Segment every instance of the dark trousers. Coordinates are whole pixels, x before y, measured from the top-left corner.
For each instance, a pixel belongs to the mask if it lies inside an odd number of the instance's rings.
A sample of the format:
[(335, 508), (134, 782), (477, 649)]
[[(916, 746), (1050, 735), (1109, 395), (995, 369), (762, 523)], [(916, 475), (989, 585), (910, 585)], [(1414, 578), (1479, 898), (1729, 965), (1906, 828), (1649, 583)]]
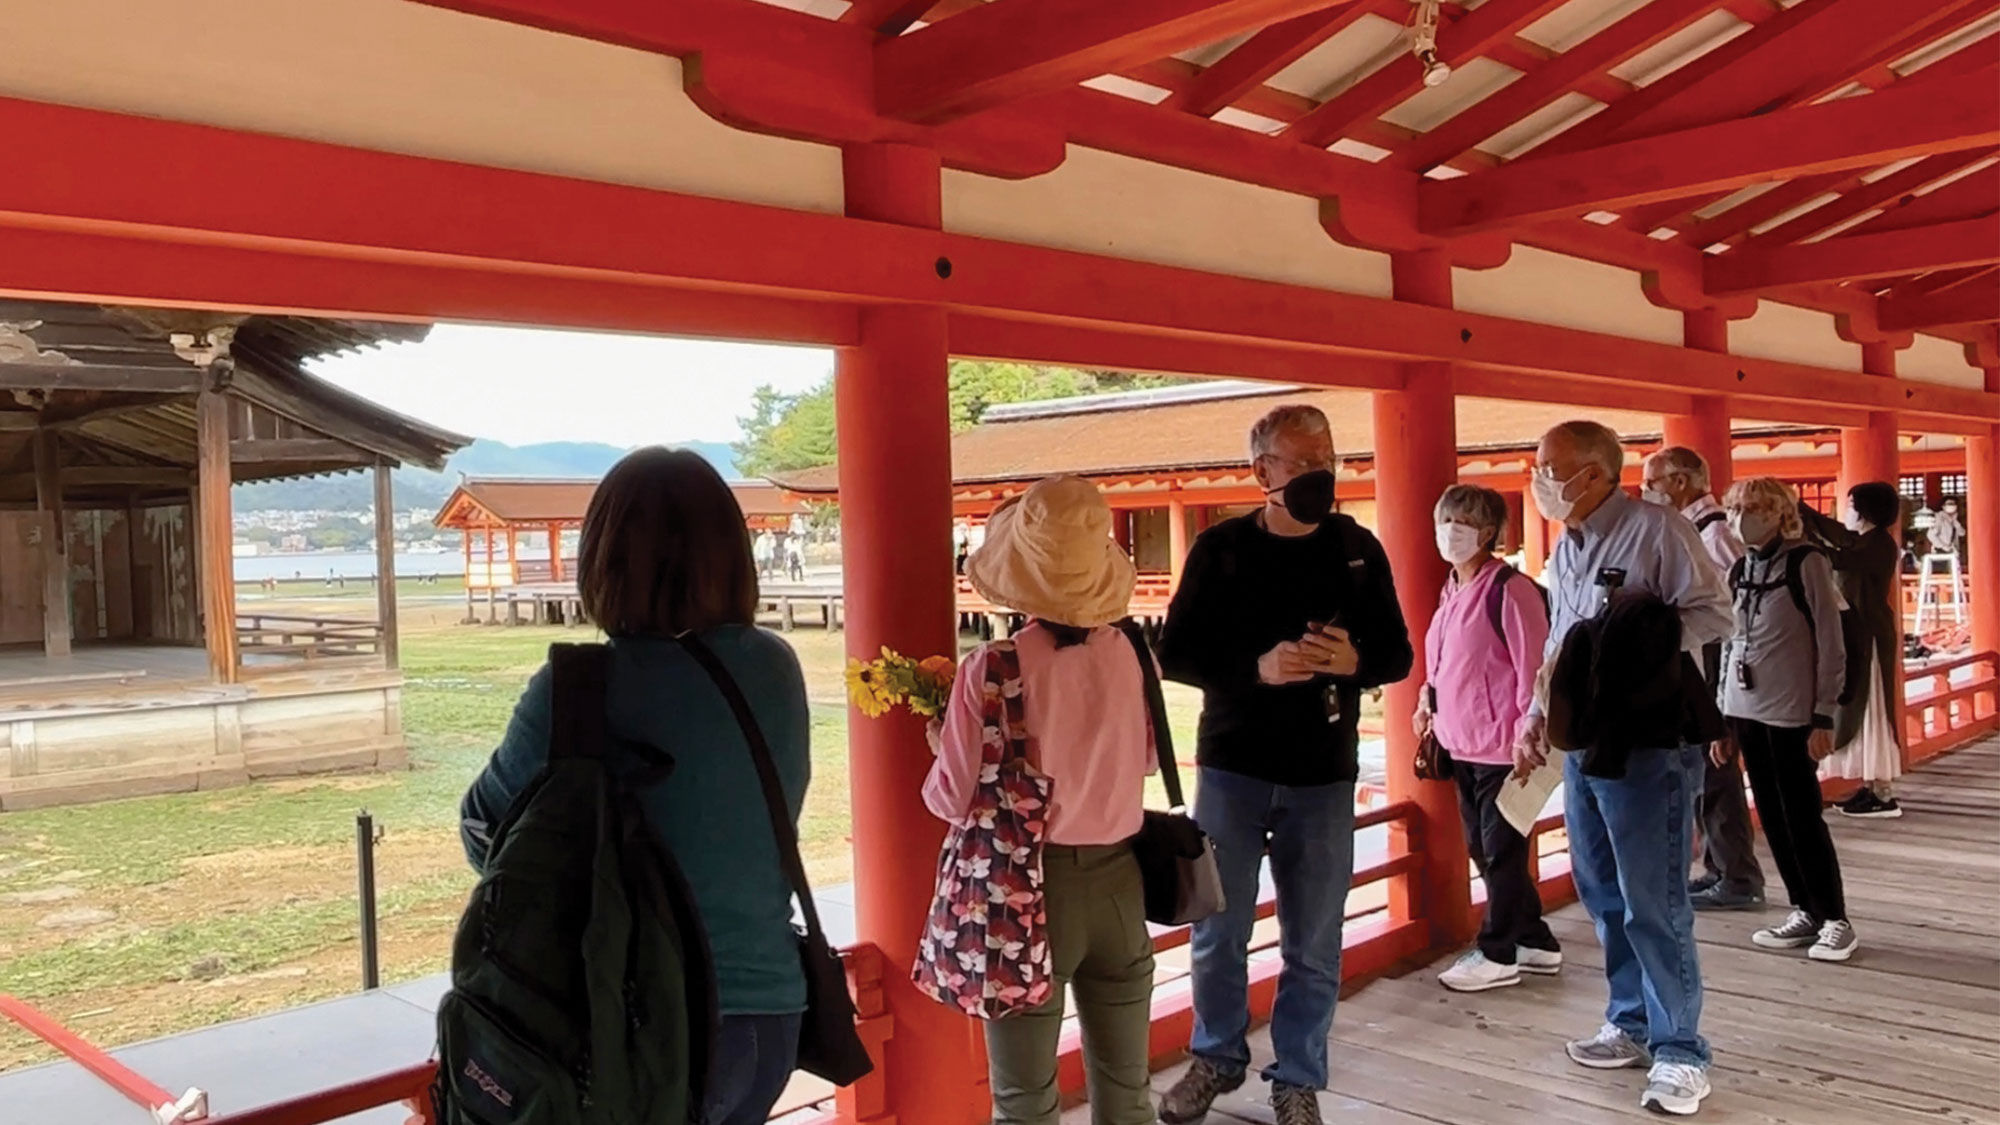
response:
[(703, 1125), (763, 1125), (791, 1079), (796, 1065), (802, 1014), (783, 1015), (726, 1015), (722, 1019), (709, 1091), (701, 1118)]
[(1764, 888), (1765, 878), (1755, 853), (1754, 834), (1744, 787), (1744, 774), (1740, 755), (1723, 766), (1716, 766), (1711, 759), (1705, 772), (1704, 787), (1697, 805), (1697, 815), (1703, 838), (1703, 860), (1706, 871), (1718, 879), (1724, 890), (1736, 894), (1761, 894)]
[(1470, 856), (1485, 882), (1487, 893), (1486, 911), (1478, 937), (1478, 948), (1492, 962), (1508, 965), (1516, 964), (1516, 949), (1521, 946), (1553, 952), (1561, 947), (1543, 918), (1538, 889), (1529, 864), (1529, 842), (1498, 810), (1496, 800), (1511, 771), (1509, 766), (1454, 762), (1452, 767), (1458, 790), (1462, 822)]
[(1834, 844), (1824, 819), (1818, 770), (1807, 749), (1810, 727), (1776, 727), (1749, 720), (1730, 720), (1742, 753), (1766, 839), (1793, 906), (1820, 922), (1846, 919), (1843, 884)]

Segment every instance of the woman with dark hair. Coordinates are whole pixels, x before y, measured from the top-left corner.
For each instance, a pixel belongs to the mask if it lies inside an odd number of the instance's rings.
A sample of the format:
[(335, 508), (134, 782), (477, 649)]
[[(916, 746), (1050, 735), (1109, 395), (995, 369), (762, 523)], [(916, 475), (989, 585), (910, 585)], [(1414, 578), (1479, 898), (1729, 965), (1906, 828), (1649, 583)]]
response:
[(1869, 818), (1899, 818), (1903, 812), (1892, 794), (1892, 783), (1901, 771), (1901, 752), (1894, 714), (1894, 674), (1901, 652), (1899, 550), (1893, 531), (1901, 525), (1902, 501), (1893, 485), (1883, 482), (1864, 482), (1850, 488), (1843, 520), (1837, 521), (1800, 502), (1798, 510), (1808, 534), (1824, 546), (1832, 562), (1843, 598), (1857, 625), (1847, 634), (1846, 688), (1836, 719), (1834, 741), (1837, 751), (1820, 765), (1820, 777), (1860, 780), (1864, 786), (1838, 809), (1844, 815)]
[[(650, 746), (673, 757), (672, 774), (639, 796), (648, 821), (683, 872), (699, 910), (711, 946), (723, 1019), (703, 1125), (762, 1125), (794, 1070), (806, 985), (792, 919), (792, 899), (751, 751), (722, 693), (674, 637), (692, 633), (708, 646), (737, 681), (768, 743), (794, 820), (801, 809), (810, 774), (810, 723), (803, 677), (796, 656), (780, 637), (753, 625), (759, 587), (743, 512), (721, 476), (698, 454), (655, 447), (632, 452), (607, 474), (590, 502), (582, 529), (577, 583), (585, 615), (607, 635), (610, 651), (607, 727), (612, 740)], [(545, 666), (531, 678), (500, 744), (461, 804), (463, 845), (475, 869), (483, 866), (492, 828), (547, 761), (552, 707), (551, 671)]]

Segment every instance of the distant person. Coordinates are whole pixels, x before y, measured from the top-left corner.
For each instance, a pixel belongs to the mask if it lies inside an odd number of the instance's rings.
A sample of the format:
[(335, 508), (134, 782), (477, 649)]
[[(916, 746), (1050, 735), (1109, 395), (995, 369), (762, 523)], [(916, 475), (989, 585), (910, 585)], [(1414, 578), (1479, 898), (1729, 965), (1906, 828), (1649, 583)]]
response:
[(1898, 574), (1899, 551), (1892, 530), (1901, 525), (1902, 499), (1892, 484), (1877, 481), (1858, 484), (1849, 489), (1843, 520), (1833, 520), (1801, 502), (1799, 512), (1805, 531), (1827, 550), (1853, 623), (1846, 633), (1848, 643), (1846, 676), (1834, 733), (1836, 752), (1820, 764), (1821, 777), (1860, 781), (1863, 787), (1837, 808), (1843, 815), (1861, 818), (1897, 818), (1903, 812), (1893, 793), (1894, 780), (1901, 774), (1901, 749), (1895, 716), (1894, 673), (1902, 657), (1901, 598)]
[[(1765, 877), (1756, 855), (1755, 833), (1745, 792), (1744, 776), (1737, 749), (1726, 736), (1712, 745), (1696, 812), (1701, 831), (1704, 874), (1690, 883), (1691, 901), (1696, 910), (1750, 910), (1763, 906)], [(1726, 578), (1745, 550), (1712, 492), (1708, 463), (1696, 451), (1675, 445), (1662, 449), (1646, 459), (1642, 472), (1643, 498), (1677, 510), (1695, 526), (1709, 561)], [(1718, 642), (1702, 647), (1702, 671), (1711, 689), (1719, 692), (1722, 645)]]
[[(637, 794), (647, 822), (684, 873), (707, 932), (723, 1014), (704, 1125), (763, 1125), (794, 1068), (807, 987), (792, 926), (793, 900), (747, 741), (721, 692), (675, 637), (688, 631), (707, 644), (739, 685), (771, 749), (793, 820), (800, 814), (810, 775), (810, 718), (800, 662), (785, 640), (754, 625), (759, 585), (739, 504), (716, 470), (695, 453), (651, 447), (628, 454), (607, 474), (590, 502), (583, 526), (577, 585), (584, 613), (606, 634), (610, 651), (608, 734), (615, 740), (653, 747), (673, 757), (671, 776)], [(546, 665), (530, 679), (500, 745), (463, 799), (462, 840), (472, 866), (482, 868), (492, 830), (547, 761), (552, 713), (551, 672)]]
[(1729, 573), (1736, 613), (1735, 632), (1726, 647), (1721, 706), (1737, 736), (1771, 852), (1794, 909), (1782, 924), (1757, 930), (1750, 940), (1769, 950), (1805, 948), (1811, 960), (1837, 962), (1851, 958), (1859, 942), (1847, 917), (1842, 879), (1834, 843), (1825, 823), (1817, 764), (1833, 750), (1833, 727), (1847, 669), (1840, 620), (1843, 605), (1826, 553), (1804, 541), (1797, 494), (1777, 478), (1765, 476), (1737, 482), (1725, 498), (1730, 520), (1749, 553)]
[[(1547, 715), (1560, 713), (1599, 715), (1590, 746), (1564, 756), (1565, 819), (1575, 888), (1597, 927), (1609, 993), (1604, 1025), (1595, 1035), (1566, 1044), (1571, 1061), (1592, 1069), (1649, 1068), (1641, 1107), (1675, 1115), (1693, 1115), (1710, 1092), (1710, 1045), (1699, 1032), (1703, 989), (1687, 882), (1694, 798), (1701, 790), (1707, 745), (1690, 745), (1689, 705), (1712, 698), (1686, 654), (1729, 635), (1733, 620), (1727, 590), (1690, 522), (1662, 507), (1633, 500), (1620, 487), (1625, 454), (1616, 432), (1593, 421), (1571, 421), (1550, 429), (1541, 441), (1531, 482), (1537, 509), (1567, 527), (1551, 561), (1552, 623), (1547, 658), (1555, 661), (1546, 701), (1537, 701), (1514, 752), (1522, 776), (1547, 761)], [(1566, 685), (1561, 658), (1575, 633), (1587, 644), (1600, 633), (1618, 661), (1588, 661), (1584, 683)], [(1671, 680), (1681, 691), (1635, 705)], [(1661, 617), (1670, 633), (1662, 646), (1657, 630)], [(1599, 679), (1599, 663), (1618, 679)], [(1639, 666), (1663, 647), (1658, 662)], [(1628, 630), (1613, 638), (1613, 622)], [(1719, 720), (1710, 701), (1705, 716)]]
[(1501, 812), (1496, 802), (1513, 769), (1513, 747), (1530, 709), (1547, 642), (1549, 605), (1535, 582), (1495, 556), (1507, 526), (1507, 504), (1498, 491), (1459, 483), (1444, 490), (1433, 511), (1439, 552), (1453, 568), (1426, 636), (1426, 666), (1430, 672), (1412, 722), (1419, 738), (1430, 735), (1450, 755), (1468, 853), (1487, 886), (1487, 904), (1475, 947), (1439, 976), (1441, 984), (1455, 991), (1476, 992), (1518, 984), (1524, 974), (1554, 975), (1562, 966), (1561, 946), (1546, 922), (1531, 862), (1531, 843)]
[(795, 537), (788, 541), (786, 554), (788, 572), (791, 582), (800, 583), (805, 580), (805, 568), (802, 542)]
[(1940, 511), (1936, 515), (1928, 532), (1931, 553), (1938, 555), (1958, 555), (1964, 536), (1964, 529), (1959, 516), (1959, 502), (1954, 498), (1946, 498), (1942, 502)]

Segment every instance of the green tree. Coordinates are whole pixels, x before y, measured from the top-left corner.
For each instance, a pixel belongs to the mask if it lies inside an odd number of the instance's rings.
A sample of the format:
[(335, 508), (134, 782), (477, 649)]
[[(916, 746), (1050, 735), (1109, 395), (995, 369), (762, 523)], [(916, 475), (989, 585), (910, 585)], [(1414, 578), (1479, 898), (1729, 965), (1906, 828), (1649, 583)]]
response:
[(804, 393), (787, 395), (766, 384), (753, 392), (751, 414), (738, 420), (744, 436), (732, 445), (740, 472), (751, 477), (777, 472), (810, 468), (832, 463), (835, 457), (835, 426), (833, 384), (830, 377), (819, 386)]

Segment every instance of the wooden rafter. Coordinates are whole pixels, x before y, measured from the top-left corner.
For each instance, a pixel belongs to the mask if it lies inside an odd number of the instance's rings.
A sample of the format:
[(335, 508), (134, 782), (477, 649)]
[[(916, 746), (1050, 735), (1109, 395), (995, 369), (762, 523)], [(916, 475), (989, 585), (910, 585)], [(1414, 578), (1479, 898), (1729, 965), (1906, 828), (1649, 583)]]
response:
[(840, 22), (860, 24), (886, 36), (900, 35), (928, 14), (937, 4), (938, 0), (854, 0), (850, 8), (841, 15)]
[(1873, 234), (1897, 231), (1988, 215), (2000, 209), (2000, 164), (1970, 174), (1924, 195), (1907, 196), (1884, 208), (1881, 214), (1853, 228), (1852, 234)]
[(1529, 220), (1738, 189), (1753, 184), (1829, 171), (1872, 167), (1915, 156), (1988, 147), (2000, 141), (2000, 101), (1991, 97), (1990, 81), (1976, 74), (1913, 90), (1895, 90), (1609, 145), (1604, 148), (1521, 161), (1471, 176), (1419, 186), (1419, 208), (1423, 229), (1438, 234), (1493, 229)]
[(1784, 285), (1820, 282), (1846, 282), (1917, 272), (2000, 263), (2000, 216), (1981, 218), (1876, 234), (1852, 235), (1806, 244), (1762, 250), (1737, 250), (1710, 258), (1705, 268), (1705, 288), (1716, 294), (1747, 293)]
[(1335, 12), (1311, 12), (1265, 28), (1202, 71), (1184, 91), (1168, 101), (1169, 106), (1206, 118), (1233, 104), (1320, 45), (1370, 15), (1392, 18), (1397, 8), (1407, 9), (1407, 0), (1372, 0), (1350, 5)]
[(1880, 325), (1886, 331), (1920, 330), (1949, 325), (1973, 324), (2000, 320), (2000, 276), (1950, 289), (1940, 293), (1920, 297), (1883, 299), (1880, 304)]
[(1801, 241), (1873, 209), (1887, 204), (1961, 170), (1967, 165), (1991, 154), (1976, 152), (1958, 152), (1927, 157), (1908, 167), (1844, 193), (1840, 197), (1750, 237), (1741, 244), (1747, 248), (1763, 248)]
[(88, 364), (61, 365), (0, 363), (0, 390), (87, 391), (112, 391), (168, 395), (190, 394), (199, 389), (199, 373), (190, 366), (123, 366)]
[(1011, 0), (970, 10), (905, 35), (881, 41), (875, 51), (876, 106), (883, 114), (911, 121), (937, 124), (1033, 96), (1053, 93), (1131, 63), (1157, 59), (1303, 14), (1354, 0)]

